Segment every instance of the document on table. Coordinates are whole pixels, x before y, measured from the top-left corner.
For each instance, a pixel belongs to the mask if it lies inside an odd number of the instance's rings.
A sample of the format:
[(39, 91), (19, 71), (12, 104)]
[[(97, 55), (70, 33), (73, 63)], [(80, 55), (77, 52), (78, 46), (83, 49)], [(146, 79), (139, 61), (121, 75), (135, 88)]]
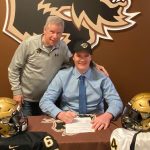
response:
[(71, 134), (80, 133), (93, 132), (96, 130), (92, 129), (91, 118), (89, 117), (77, 117), (75, 118), (74, 118), (73, 122), (68, 124), (66, 124), (66, 133)]

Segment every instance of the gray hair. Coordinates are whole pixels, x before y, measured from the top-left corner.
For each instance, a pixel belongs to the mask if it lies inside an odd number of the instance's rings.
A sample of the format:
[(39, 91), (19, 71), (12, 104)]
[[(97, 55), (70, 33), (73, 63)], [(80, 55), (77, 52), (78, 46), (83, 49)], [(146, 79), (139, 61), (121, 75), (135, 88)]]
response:
[(62, 26), (64, 32), (64, 20), (57, 16), (49, 16), (47, 19), (44, 27), (46, 27), (50, 24), (54, 24)]

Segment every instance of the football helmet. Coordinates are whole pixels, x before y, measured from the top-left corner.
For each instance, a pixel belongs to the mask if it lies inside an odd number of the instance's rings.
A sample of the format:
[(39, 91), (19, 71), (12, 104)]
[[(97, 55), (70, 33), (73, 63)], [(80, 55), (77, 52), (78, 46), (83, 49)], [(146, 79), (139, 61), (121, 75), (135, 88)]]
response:
[(17, 104), (13, 99), (4, 97), (0, 97), (0, 136), (3, 137), (9, 137), (27, 129), (27, 118), (23, 116), (23, 114), (20, 109), (20, 108)]
[(121, 121), (124, 128), (139, 131), (150, 131), (150, 93), (140, 93), (133, 97), (126, 107), (125, 108), (122, 117)]

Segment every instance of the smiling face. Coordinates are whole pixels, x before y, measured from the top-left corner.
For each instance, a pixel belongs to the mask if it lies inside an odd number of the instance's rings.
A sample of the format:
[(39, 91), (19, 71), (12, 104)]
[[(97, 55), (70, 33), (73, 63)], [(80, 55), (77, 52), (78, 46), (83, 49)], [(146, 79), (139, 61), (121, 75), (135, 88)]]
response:
[(89, 69), (91, 60), (92, 59), (90, 54), (88, 52), (84, 51), (79, 51), (81, 52), (75, 52), (73, 56), (73, 59), (75, 66), (82, 75), (84, 73)]
[(48, 25), (44, 27), (44, 32), (43, 39), (42, 39), (45, 46), (53, 46), (57, 44), (57, 43), (60, 39), (62, 35), (63, 31), (63, 27), (61, 25), (57, 24), (48, 24)]

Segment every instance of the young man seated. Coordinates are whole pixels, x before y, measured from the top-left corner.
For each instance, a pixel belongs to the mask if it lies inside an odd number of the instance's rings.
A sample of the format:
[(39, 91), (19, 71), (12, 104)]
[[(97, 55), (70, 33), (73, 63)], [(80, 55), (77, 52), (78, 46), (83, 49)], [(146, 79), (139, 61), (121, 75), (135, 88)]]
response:
[[(53, 117), (61, 120), (67, 123), (71, 123), (75, 117), (79, 114), (96, 114), (97, 117), (92, 121), (92, 126), (95, 130), (99, 130), (108, 128), (111, 120), (116, 117), (121, 113), (123, 108), (123, 104), (118, 93), (117, 92), (112, 82), (109, 77), (105, 75), (101, 72), (95, 69), (92, 63), (92, 52), (91, 45), (88, 43), (83, 41), (79, 41), (74, 44), (73, 50), (73, 54), (72, 58), (73, 62), (73, 66), (67, 69), (62, 70), (58, 72), (58, 73), (49, 85), (40, 102), (40, 107), (43, 112)], [(54, 104), (61, 93), (62, 94), (59, 108)], [(104, 99), (108, 105), (107, 109), (104, 113)]]

